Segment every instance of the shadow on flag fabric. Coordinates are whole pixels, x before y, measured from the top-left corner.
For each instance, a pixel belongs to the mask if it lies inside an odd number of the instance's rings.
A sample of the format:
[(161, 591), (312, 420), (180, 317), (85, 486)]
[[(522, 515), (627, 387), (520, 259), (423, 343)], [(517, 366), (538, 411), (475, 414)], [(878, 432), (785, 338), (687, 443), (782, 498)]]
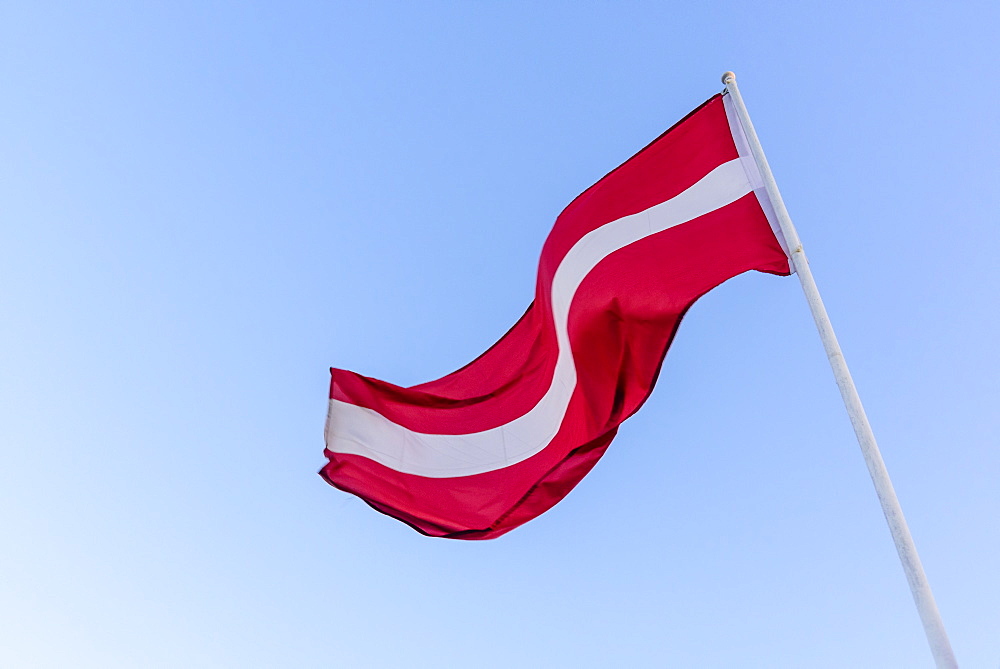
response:
[(759, 172), (728, 94), (723, 93), (708, 100), (646, 147), (578, 196), (559, 216), (541, 251), (534, 300), (520, 320), (491, 348), (464, 368), (435, 381), (407, 388), (333, 368), (326, 431), (326, 464), (319, 473), (333, 486), (362, 498), (371, 506), (430, 536), (466, 539), (494, 539), (548, 510), (569, 493), (605, 452), (622, 422), (639, 409), (651, 392), (669, 346), (686, 311), (702, 295), (732, 277), (751, 270), (780, 275), (790, 275), (789, 259)]

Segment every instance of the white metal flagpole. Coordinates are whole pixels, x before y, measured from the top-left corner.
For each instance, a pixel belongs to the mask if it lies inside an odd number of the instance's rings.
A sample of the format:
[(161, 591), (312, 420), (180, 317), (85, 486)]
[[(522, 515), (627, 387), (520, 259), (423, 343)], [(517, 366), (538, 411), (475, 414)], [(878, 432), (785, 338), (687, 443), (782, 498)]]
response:
[(786, 209), (738, 88), (734, 72), (726, 72), (721, 79), (731, 96), (754, 158), (758, 166), (790, 254), (793, 267), (799, 278), (855, 432), (889, 527), (938, 669), (957, 669), (957, 664), (939, 612), (870, 425), (814, 280), (799, 238)]

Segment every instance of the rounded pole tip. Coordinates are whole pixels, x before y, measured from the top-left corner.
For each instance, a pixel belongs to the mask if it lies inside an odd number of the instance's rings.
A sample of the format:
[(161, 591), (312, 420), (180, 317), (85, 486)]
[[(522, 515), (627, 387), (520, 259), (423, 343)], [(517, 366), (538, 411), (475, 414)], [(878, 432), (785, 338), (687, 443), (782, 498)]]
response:
[(727, 71), (722, 75), (721, 80), (723, 84), (727, 84), (731, 81), (735, 82), (736, 76), (734, 72), (730, 71)]

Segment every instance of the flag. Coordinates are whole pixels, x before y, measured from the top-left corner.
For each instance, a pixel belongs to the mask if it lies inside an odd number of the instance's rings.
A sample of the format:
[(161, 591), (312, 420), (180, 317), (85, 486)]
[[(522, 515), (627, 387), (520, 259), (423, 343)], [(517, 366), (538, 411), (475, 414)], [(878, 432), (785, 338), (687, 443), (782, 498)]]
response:
[(733, 276), (752, 270), (781, 275), (791, 273), (787, 251), (730, 97), (725, 92), (710, 99), (580, 195), (558, 217), (541, 251), (534, 300), (521, 319), (493, 346), (470, 364), (438, 380), (407, 388), (333, 368), (326, 431), (326, 464), (320, 472), (327, 482), (429, 536), (485, 540), (499, 536), (553, 507), (591, 470), (613, 440), (621, 423), (639, 409), (651, 392), (663, 360), (684, 314), (700, 296)]

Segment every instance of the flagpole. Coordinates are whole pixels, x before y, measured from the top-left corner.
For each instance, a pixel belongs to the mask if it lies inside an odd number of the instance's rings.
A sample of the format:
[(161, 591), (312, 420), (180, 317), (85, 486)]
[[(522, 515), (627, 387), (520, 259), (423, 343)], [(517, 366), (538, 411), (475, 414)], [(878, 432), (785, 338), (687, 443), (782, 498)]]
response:
[(957, 669), (957, 664), (938, 609), (866, 414), (813, 277), (801, 243), (785, 206), (737, 85), (735, 73), (726, 71), (721, 78), (731, 96), (776, 214), (777, 220), (788, 247), (793, 267), (800, 281), (872, 479), (936, 663), (939, 669)]

